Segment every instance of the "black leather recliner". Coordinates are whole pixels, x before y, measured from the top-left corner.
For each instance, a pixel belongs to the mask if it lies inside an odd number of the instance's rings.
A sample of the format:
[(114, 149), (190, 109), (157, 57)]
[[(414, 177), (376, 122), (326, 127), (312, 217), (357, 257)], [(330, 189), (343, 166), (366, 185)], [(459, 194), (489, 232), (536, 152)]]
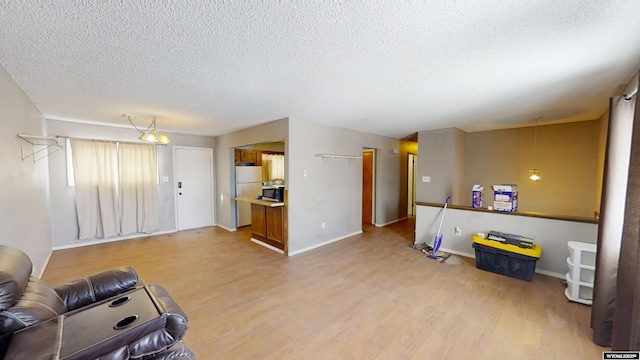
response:
[[(194, 355), (182, 341), (188, 326), (188, 317), (160, 285), (143, 285), (132, 267), (120, 267), (102, 272), (57, 286), (52, 287), (32, 275), (32, 263), (26, 254), (16, 248), (0, 245), (0, 359), (34, 359), (38, 358), (55, 359), (79, 358), (86, 359), (195, 359)], [(116, 314), (109, 309), (125, 303), (132, 299), (140, 299), (137, 306), (133, 300), (122, 308), (128, 311), (146, 313), (137, 325), (127, 329), (128, 323), (107, 333), (96, 327), (103, 323), (136, 322), (140, 317), (135, 314), (124, 319), (110, 318)], [(96, 340), (91, 336), (104, 336)], [(76, 324), (86, 320), (86, 324)]]

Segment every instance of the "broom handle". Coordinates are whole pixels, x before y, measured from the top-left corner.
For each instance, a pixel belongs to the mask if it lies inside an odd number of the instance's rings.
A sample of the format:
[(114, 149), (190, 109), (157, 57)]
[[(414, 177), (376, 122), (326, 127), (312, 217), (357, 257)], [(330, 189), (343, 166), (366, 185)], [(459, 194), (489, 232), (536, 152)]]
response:
[(441, 228), (443, 223), (444, 217), (446, 210), (449, 199), (450, 201), (451, 196), (448, 196), (445, 202), (441, 219), (438, 230), (437, 235), (441, 234)]

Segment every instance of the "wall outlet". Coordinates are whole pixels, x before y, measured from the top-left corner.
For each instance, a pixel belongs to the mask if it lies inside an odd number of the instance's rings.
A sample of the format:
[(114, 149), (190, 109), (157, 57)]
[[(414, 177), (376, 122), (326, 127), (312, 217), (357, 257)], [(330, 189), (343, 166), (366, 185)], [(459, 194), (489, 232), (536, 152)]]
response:
[(321, 229), (325, 229), (326, 227), (326, 226), (325, 222), (322, 222), (321, 225)]
[(462, 236), (462, 229), (460, 227), (455, 227), (454, 229), (456, 237), (457, 236)]

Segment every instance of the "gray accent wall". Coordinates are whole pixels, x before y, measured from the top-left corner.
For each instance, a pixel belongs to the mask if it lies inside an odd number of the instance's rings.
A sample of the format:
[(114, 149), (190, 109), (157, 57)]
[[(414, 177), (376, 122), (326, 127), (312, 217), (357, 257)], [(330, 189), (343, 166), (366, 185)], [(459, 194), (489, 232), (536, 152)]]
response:
[[(520, 211), (525, 211), (592, 218), (599, 209), (606, 140), (607, 119), (606, 114), (598, 120), (540, 126), (478, 132), (470, 133), (454, 128), (419, 132), (418, 137), (420, 152), (418, 157), (416, 201), (420, 202), (443, 203), (447, 195), (452, 195), (452, 205), (471, 206), (471, 189), (475, 183), (484, 186), (484, 207), (492, 205), (493, 195), (492, 186), (496, 184), (517, 184), (519, 193), (518, 207)], [(529, 170), (534, 167), (541, 169), (542, 180), (535, 182), (529, 179)], [(430, 182), (422, 182), (422, 176), (430, 176)]]
[[(59, 152), (49, 157), (51, 196), (51, 205), (54, 210), (52, 214), (52, 225), (53, 233), (52, 244), (54, 248), (62, 248), (146, 236), (146, 234), (129, 235), (124, 237), (117, 237), (105, 239), (78, 240), (78, 225), (75, 204), (75, 192), (73, 188), (67, 186), (65, 152)], [(160, 181), (158, 185), (158, 204), (159, 228), (156, 233), (171, 232), (176, 231), (173, 167), (173, 146), (183, 146), (209, 148), (215, 148), (215, 141), (213, 137), (189, 135), (173, 133), (167, 133), (172, 142), (165, 146), (158, 146), (158, 168)], [(126, 141), (137, 142), (139, 134), (132, 127), (117, 127), (86, 123), (51, 120), (47, 120), (48, 133), (53, 136), (59, 136), (118, 141)], [(162, 182), (162, 177), (169, 177), (169, 182)], [(214, 172), (216, 167), (214, 158)]]
[[(417, 168), (416, 195), (416, 201), (423, 202), (444, 203), (447, 196), (452, 195), (451, 203), (457, 204), (461, 202), (465, 175), (466, 159), (466, 133), (459, 129), (452, 128), (427, 131), (418, 132), (419, 153)], [(430, 177), (429, 183), (421, 181), (424, 176)]]
[[(593, 218), (594, 212), (599, 210), (599, 201), (604, 163), (604, 150), (607, 140), (599, 135), (606, 132), (606, 126), (598, 120), (539, 126), (537, 130), (537, 141), (535, 137), (536, 128), (532, 127), (481, 132), (468, 134), (468, 145), (467, 170), (465, 195), (458, 205), (470, 205), (472, 184), (480, 184), (484, 186), (484, 206), (492, 205), (494, 184), (518, 184), (518, 211), (527, 211)], [(534, 165), (534, 142), (535, 144), (535, 167), (541, 169), (542, 180), (536, 182), (529, 179), (530, 170)]]
[[(322, 159), (319, 154), (341, 155), (361, 157), (363, 149), (374, 149), (376, 154), (375, 163), (375, 224), (385, 224), (406, 217), (406, 149), (401, 140), (335, 127), (318, 124), (291, 117), (289, 123), (289, 148), (288, 153), (289, 175), (288, 183), (289, 189), (289, 254), (299, 253), (335, 241), (362, 231), (362, 162), (357, 160), (339, 159)], [(326, 227), (321, 229), (323, 221)]]
[(22, 249), (31, 259), (34, 266), (34, 275), (41, 275), (51, 253), (51, 223), (48, 161), (44, 159), (34, 163), (31, 157), (22, 161), (21, 146), (25, 144), (25, 150), (29, 150), (29, 146), (16, 136), (20, 134), (43, 136), (46, 132), (44, 117), (1, 65), (0, 67), (0, 185), (0, 228), (2, 232), (0, 244)]

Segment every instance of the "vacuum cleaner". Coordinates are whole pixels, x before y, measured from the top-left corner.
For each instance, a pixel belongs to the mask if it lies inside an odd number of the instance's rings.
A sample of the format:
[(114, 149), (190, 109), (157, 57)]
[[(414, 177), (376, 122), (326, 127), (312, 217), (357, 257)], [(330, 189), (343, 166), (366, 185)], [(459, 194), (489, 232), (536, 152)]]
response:
[(440, 261), (443, 260), (443, 252), (437, 253), (441, 245), (443, 236), (441, 230), (444, 218), (448, 203), (451, 197), (452, 196), (448, 196), (445, 201), (440, 222), (437, 233), (434, 240), (433, 245), (432, 251), (424, 256), (426, 257)]

